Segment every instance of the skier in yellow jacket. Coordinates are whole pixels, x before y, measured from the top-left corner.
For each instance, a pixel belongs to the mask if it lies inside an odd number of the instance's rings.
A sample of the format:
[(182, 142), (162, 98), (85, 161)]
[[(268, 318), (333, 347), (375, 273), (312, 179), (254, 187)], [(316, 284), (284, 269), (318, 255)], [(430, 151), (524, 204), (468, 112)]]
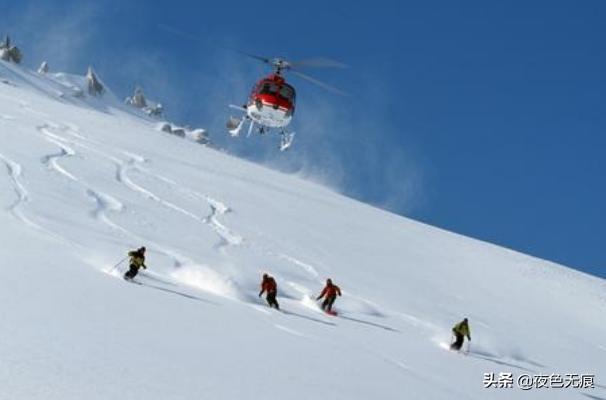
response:
[(137, 274), (140, 268), (146, 269), (145, 260), (145, 256), (146, 248), (142, 247), (134, 251), (131, 251), (127, 254), (130, 258), (130, 263), (129, 270), (124, 274), (124, 279), (129, 280), (134, 278)]
[(469, 324), (468, 323), (468, 319), (464, 317), (464, 320), (455, 325), (452, 329), (452, 331), (455, 336), (455, 341), (451, 345), (451, 350), (460, 350), (464, 342), (464, 338), (467, 337), (468, 340), (471, 341)]

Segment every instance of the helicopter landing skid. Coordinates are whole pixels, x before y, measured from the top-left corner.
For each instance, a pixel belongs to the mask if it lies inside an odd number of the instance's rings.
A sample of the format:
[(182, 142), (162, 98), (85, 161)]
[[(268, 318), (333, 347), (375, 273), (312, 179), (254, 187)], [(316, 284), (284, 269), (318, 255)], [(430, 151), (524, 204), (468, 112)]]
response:
[[(249, 121), (249, 125), (246, 137), (250, 137), (254, 129), (255, 125), (254, 121), (247, 116), (240, 119), (231, 116), (226, 125), (226, 126), (231, 137), (236, 137), (240, 136), (240, 133), (245, 123)], [(263, 131), (263, 127), (260, 127), (256, 129), (261, 135), (267, 131), (266, 127)]]
[(280, 151), (286, 151), (291, 146), (294, 139), (295, 133), (293, 132), (289, 132), (283, 131), (279, 134), (281, 135), (280, 147)]
[[(241, 131), (245, 123), (249, 122), (248, 130), (246, 136), (250, 137), (255, 128), (258, 133), (262, 135), (269, 133), (272, 129), (268, 127), (261, 125), (256, 126), (254, 121), (247, 115), (246, 115), (241, 118), (238, 118), (231, 116), (227, 122), (226, 126), (230, 135), (236, 137), (240, 136)], [(280, 143), (279, 147), (280, 151), (284, 151), (291, 147), (296, 133), (283, 130), (280, 133)], [(246, 108), (229, 104), (229, 107), (241, 111), (246, 111)]]
[(240, 132), (247, 118), (245, 118), (239, 119), (234, 117), (230, 117), (226, 125), (227, 128), (229, 133), (232, 137), (236, 137), (240, 135)]

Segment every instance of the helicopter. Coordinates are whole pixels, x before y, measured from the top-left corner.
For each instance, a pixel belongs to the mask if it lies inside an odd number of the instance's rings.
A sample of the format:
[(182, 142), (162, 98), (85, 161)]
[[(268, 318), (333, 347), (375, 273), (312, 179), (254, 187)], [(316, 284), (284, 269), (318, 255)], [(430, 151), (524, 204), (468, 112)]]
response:
[(327, 58), (316, 58), (292, 62), (282, 58), (271, 58), (242, 53), (247, 56), (270, 66), (273, 72), (257, 81), (253, 87), (246, 104), (239, 106), (231, 104), (228, 106), (245, 114), (239, 118), (231, 116), (227, 122), (227, 129), (232, 137), (238, 137), (245, 123), (249, 122), (247, 138), (255, 131), (260, 134), (264, 134), (276, 130), (280, 133), (280, 151), (286, 151), (292, 144), (295, 133), (287, 130), (287, 126), (291, 123), (295, 111), (296, 93), (295, 87), (285, 81), (284, 73), (287, 71), (297, 76), (336, 94), (345, 95), (342, 91), (298, 71), (298, 69), (310, 67), (329, 68), (346, 68), (346, 65)]

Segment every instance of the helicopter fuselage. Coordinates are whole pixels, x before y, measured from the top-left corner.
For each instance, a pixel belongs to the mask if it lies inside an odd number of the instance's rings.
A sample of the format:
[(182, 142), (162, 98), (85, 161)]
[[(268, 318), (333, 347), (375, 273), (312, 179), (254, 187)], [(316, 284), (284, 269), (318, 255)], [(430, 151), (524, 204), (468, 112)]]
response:
[(270, 128), (284, 128), (291, 122), (295, 108), (295, 101), (296, 93), (294, 87), (287, 83), (281, 75), (277, 74), (271, 74), (256, 83), (251, 92), (246, 107), (246, 111), (249, 118), (257, 124)]

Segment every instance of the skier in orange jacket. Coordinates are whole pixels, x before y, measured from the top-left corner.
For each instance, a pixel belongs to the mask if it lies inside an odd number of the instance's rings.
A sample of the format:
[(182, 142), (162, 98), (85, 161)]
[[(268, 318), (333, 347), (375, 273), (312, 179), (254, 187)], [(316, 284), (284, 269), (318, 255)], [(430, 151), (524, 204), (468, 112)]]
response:
[(341, 291), (339, 287), (333, 284), (331, 279), (327, 279), (326, 285), (320, 294), (315, 300), (319, 300), (324, 296), (324, 300), (322, 304), (322, 309), (327, 312), (332, 312), (332, 306), (336, 299), (337, 295), (341, 297)]
[(280, 308), (278, 303), (276, 299), (277, 293), (277, 285), (274, 278), (265, 273), (263, 275), (263, 279), (261, 285), (261, 290), (258, 297), (262, 297), (263, 293), (267, 292), (266, 300), (270, 307), (274, 307), (279, 310)]

